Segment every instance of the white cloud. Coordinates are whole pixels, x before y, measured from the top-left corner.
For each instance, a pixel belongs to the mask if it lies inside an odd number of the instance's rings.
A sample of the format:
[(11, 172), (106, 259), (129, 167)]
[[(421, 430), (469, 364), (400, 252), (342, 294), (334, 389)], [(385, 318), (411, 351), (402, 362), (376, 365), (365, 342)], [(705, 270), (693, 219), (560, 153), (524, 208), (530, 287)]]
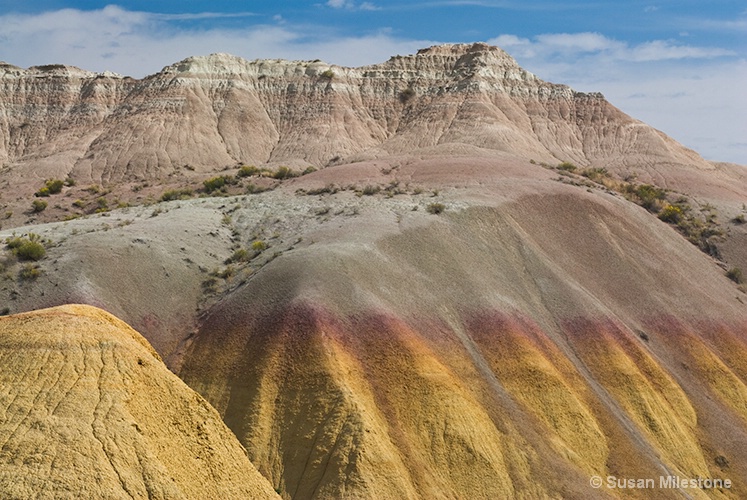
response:
[(601, 55), (616, 61), (663, 61), (677, 59), (707, 59), (711, 58), (736, 55), (735, 51), (719, 48), (697, 47), (686, 45), (678, 44), (668, 40), (656, 40), (635, 45), (609, 38), (601, 34), (585, 32), (586, 33), (558, 33), (538, 35), (532, 39), (517, 37), (513, 35), (503, 35), (488, 41), (506, 49), (511, 46), (516, 56), (522, 55), (534, 57), (542, 57), (547, 59), (561, 55), (574, 59), (590, 55)]
[(381, 10), (377, 6), (370, 2), (365, 2), (358, 4), (351, 0), (328, 0), (326, 4), (329, 7), (337, 9), (358, 10), (366, 11), (370, 11)]
[(217, 28), (213, 29), (186, 28), (179, 21), (213, 17), (213, 13), (183, 15), (166, 15), (127, 11), (118, 7), (110, 6), (93, 12), (68, 9), (32, 15), (7, 14), (0, 16), (0, 59), (22, 67), (54, 63), (64, 63), (95, 71), (109, 70), (128, 75), (139, 77), (159, 71), (162, 67), (190, 56), (219, 52), (231, 53), (249, 59), (262, 58), (313, 59), (320, 58), (332, 63), (354, 66), (384, 61), (395, 53), (410, 53), (433, 42), (399, 39), (384, 31), (352, 37), (340, 37), (312, 27), (293, 26), (281, 19), (275, 19), (272, 24), (256, 24), (240, 29)]

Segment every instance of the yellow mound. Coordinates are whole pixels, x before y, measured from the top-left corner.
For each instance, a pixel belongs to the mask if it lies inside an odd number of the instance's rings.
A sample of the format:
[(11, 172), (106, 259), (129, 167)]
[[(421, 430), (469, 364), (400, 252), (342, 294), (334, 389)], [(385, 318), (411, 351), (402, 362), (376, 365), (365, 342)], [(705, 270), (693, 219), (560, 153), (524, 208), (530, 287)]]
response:
[(277, 497), (270, 485), (254, 468), (240, 444), (223, 423), (213, 408), (166, 369), (156, 353), (140, 335), (124, 323), (105, 312), (89, 306), (64, 306), (0, 319), (0, 498), (268, 498)]

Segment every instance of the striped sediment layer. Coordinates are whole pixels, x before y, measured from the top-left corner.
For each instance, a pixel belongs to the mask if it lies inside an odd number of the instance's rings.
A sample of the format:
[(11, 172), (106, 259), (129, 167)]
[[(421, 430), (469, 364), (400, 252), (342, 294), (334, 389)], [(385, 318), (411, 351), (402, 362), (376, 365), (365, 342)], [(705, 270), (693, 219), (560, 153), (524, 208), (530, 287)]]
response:
[(713, 262), (695, 248), (676, 244), (678, 235), (648, 222), (649, 216), (634, 207), (621, 208), (614, 218), (607, 210), (622, 203), (546, 194), (495, 208), (483, 207), (447, 214), (431, 225), (411, 227), (366, 245), (317, 244), (278, 258), (208, 312), (184, 359), (179, 375), (213, 404), (247, 449), (261, 473), (289, 498), (453, 498), (638, 496), (648, 499), (650, 490), (592, 489), (590, 477), (641, 478), (677, 477), (730, 479), (732, 486), (722, 491), (659, 489), (661, 498), (727, 496), (735, 499), (747, 493), (747, 317), (736, 291)]
[[(298, 302), (281, 313), (230, 315), (210, 324), (181, 373), (185, 380), (209, 399), (247, 448), (259, 471), (291, 498), (336, 498), (340, 497), (413, 498), (547, 496), (586, 497), (600, 493), (589, 486), (589, 477), (650, 478), (673, 475), (686, 478), (719, 478), (733, 481), (725, 496), (737, 499), (746, 491), (747, 436), (746, 325), (690, 324), (666, 317), (648, 318), (638, 332), (611, 318), (570, 318), (551, 334), (525, 316), (496, 311), (477, 311), (447, 318), (400, 318), (381, 310), (343, 318), (318, 305)], [(680, 498), (682, 491), (661, 489), (661, 497)], [(695, 496), (710, 497), (714, 492), (695, 491)]]

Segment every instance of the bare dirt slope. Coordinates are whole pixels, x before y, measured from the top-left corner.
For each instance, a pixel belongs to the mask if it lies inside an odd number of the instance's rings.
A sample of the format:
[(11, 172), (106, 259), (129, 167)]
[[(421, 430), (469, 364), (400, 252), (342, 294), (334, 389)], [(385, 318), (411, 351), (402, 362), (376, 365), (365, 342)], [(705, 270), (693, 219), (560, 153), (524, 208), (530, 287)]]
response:
[(0, 319), (0, 497), (9, 498), (272, 498), (277, 494), (248, 460), (244, 450), (220, 419), (214, 409), (165, 368), (159, 357), (143, 337), (113, 316), (89, 306), (65, 306)]
[[(620, 493), (588, 488), (590, 475), (653, 478), (665, 476), (730, 478), (733, 488), (707, 495), (740, 498), (747, 487), (747, 295), (725, 277), (725, 268), (655, 216), (599, 184), (573, 185), (555, 171), (511, 158), (394, 158), (334, 167), (284, 183), (275, 190), (256, 195), (185, 200), (30, 228), (52, 242), (35, 281), (16, 277), (23, 263), (10, 263), (2, 291), (14, 312), (72, 300), (107, 306), (143, 330), (178, 375), (211, 403), (248, 451), (257, 468), (285, 498), (587, 497)], [(659, 497), (680, 498), (685, 491), (658, 490)], [(343, 185), (355, 181), (361, 190), (330, 188), (333, 181)], [(381, 186), (379, 193), (362, 194), (365, 185)], [(252, 251), (257, 241), (266, 249)]]

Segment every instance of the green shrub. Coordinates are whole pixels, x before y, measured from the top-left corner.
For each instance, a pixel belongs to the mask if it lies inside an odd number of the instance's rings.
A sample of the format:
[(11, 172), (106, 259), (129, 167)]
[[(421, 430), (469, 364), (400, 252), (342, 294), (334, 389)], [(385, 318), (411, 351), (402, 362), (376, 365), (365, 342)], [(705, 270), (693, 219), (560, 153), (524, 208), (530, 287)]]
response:
[(220, 176), (209, 179), (203, 181), (204, 191), (208, 193), (211, 193), (217, 190), (223, 190), (226, 185), (233, 185), (238, 183), (237, 178), (232, 176), (224, 175), (226, 176)]
[(32, 210), (34, 213), (38, 213), (44, 211), (47, 207), (48, 205), (46, 201), (40, 200), (33, 200), (32, 205)]
[(18, 275), (20, 280), (25, 281), (32, 281), (36, 279), (41, 275), (41, 271), (39, 267), (35, 265), (31, 264), (27, 264), (21, 268)]
[(727, 271), (726, 276), (737, 284), (741, 284), (744, 280), (743, 275), (741, 268), (733, 267)]
[(666, 197), (666, 190), (647, 184), (643, 184), (638, 186), (630, 185), (626, 186), (625, 192), (634, 199), (633, 200), (643, 207), (652, 212), (658, 212), (662, 207), (662, 202)]
[(225, 263), (228, 264), (235, 262), (246, 262), (250, 260), (252, 256), (248, 250), (244, 248), (240, 248), (233, 253), (226, 261)]
[(161, 195), (160, 200), (165, 202), (170, 201), (186, 199), (191, 198), (194, 194), (193, 189), (185, 188), (180, 189), (168, 190)]
[(244, 177), (257, 176), (261, 175), (261, 170), (255, 166), (241, 166), (237, 174), (238, 177), (242, 178)]
[(316, 168), (312, 166), (309, 166), (301, 172), (301, 175), (306, 175), (317, 171), (317, 169)]
[(36, 198), (37, 197), (49, 197), (50, 195), (50, 190), (46, 186), (41, 188), (35, 193)]
[(328, 69), (323, 72), (320, 76), (327, 79), (333, 79), (335, 75), (334, 71), (331, 69)]
[(28, 238), (20, 237), (9, 238), (6, 242), (8, 247), (19, 260), (26, 261), (38, 261), (45, 257), (46, 253), (46, 250), (44, 246), (40, 241), (39, 235), (31, 234)]
[(51, 179), (46, 181), (45, 187), (48, 189), (50, 194), (57, 194), (61, 192), (64, 185), (64, 181), (57, 179)]
[(249, 183), (244, 191), (248, 194), (258, 194), (268, 190), (272, 188), (262, 187), (264, 186), (259, 186), (253, 183)]
[(438, 214), (442, 213), (445, 209), (445, 205), (441, 203), (432, 203), (427, 206), (427, 209), (428, 213), (433, 214)]
[(233, 266), (229, 265), (224, 269), (224, 270), (219, 272), (217, 275), (219, 278), (227, 280), (228, 279), (235, 275), (236, 271), (236, 270)]
[(258, 253), (263, 251), (267, 249), (268, 247), (267, 243), (261, 240), (258, 240), (253, 242), (251, 247), (253, 251)]
[(558, 171), (559, 170), (570, 172), (573, 172), (577, 170), (577, 166), (569, 162), (566, 161), (561, 163), (557, 166)]
[(661, 211), (658, 216), (659, 219), (665, 222), (672, 224), (677, 224), (681, 222), (683, 215), (683, 211), (680, 207), (675, 205), (667, 204)]
[(603, 168), (588, 168), (579, 173), (592, 181), (597, 182), (609, 176), (607, 169)]
[(203, 181), (204, 190), (208, 193), (211, 193), (224, 187), (226, 183), (224, 176), (219, 176)]
[(281, 179), (279, 180), (295, 177), (298, 175), (287, 166), (281, 166), (273, 173), (272, 177), (276, 179)]

